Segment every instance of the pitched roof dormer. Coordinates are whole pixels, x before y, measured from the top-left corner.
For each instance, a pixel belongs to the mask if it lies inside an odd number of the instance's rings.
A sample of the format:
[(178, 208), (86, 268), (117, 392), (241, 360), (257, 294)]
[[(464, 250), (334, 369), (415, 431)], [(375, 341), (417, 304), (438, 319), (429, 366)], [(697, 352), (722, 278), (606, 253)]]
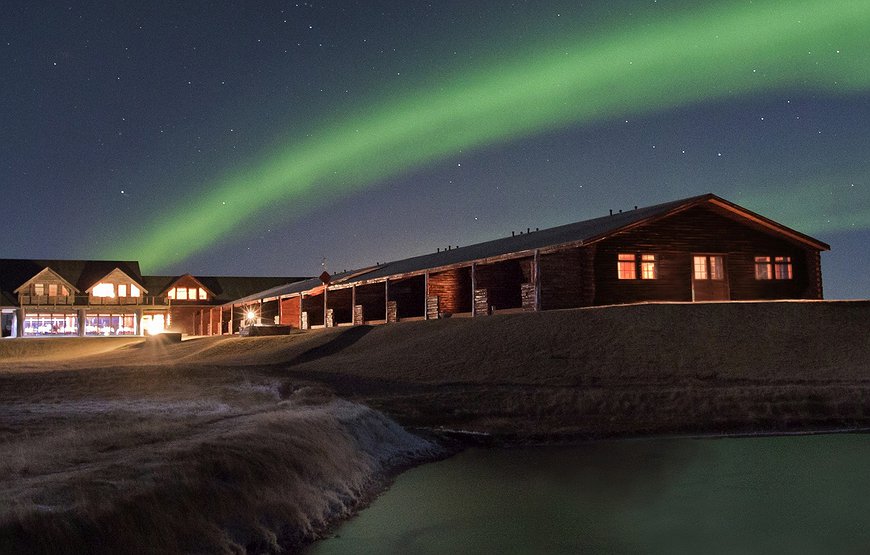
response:
[(12, 292), (17, 294), (20, 293), (32, 284), (44, 281), (47, 283), (58, 283), (63, 285), (75, 293), (79, 293), (80, 290), (58, 273), (50, 267), (46, 266), (35, 275), (23, 283), (16, 289)]
[(101, 284), (108, 283), (114, 284), (127, 283), (131, 283), (135, 285), (144, 293), (148, 293), (148, 291), (139, 280), (137, 280), (129, 275), (118, 267), (116, 267), (110, 272), (90, 285), (86, 290), (89, 295), (93, 293), (94, 288)]

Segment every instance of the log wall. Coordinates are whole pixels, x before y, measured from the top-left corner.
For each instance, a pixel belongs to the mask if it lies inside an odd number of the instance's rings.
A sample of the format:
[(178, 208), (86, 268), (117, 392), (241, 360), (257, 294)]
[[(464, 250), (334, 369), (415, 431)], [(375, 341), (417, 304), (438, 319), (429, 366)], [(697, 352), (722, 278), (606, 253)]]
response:
[(386, 311), (385, 286), (382, 282), (377, 284), (361, 285), (356, 287), (356, 304), (363, 306), (363, 314), (365, 321), (382, 320), (386, 320)]
[(476, 288), (488, 290), (488, 304), (497, 310), (518, 308), (522, 307), (522, 299), (521, 284), (531, 282), (532, 264), (532, 258), (524, 258), (504, 261), (490, 264), (478, 264), (475, 268)]
[(410, 278), (394, 281), (391, 280), (389, 284), (389, 301), (396, 301), (398, 318), (420, 317), (424, 316), (426, 298), (425, 291), (425, 280), (424, 276), (416, 276)]
[(313, 296), (304, 296), (302, 300), (302, 310), (307, 313), (307, 319), (308, 327), (323, 325), (324, 323), (324, 303), (323, 294)]
[(333, 316), (335, 324), (342, 323), (351, 323), (353, 315), (353, 288), (345, 288), (343, 289), (329, 289), (327, 296), (327, 308), (333, 310)]
[(571, 308), (593, 305), (595, 294), (594, 260), (595, 252), (595, 245), (582, 248), (574, 248), (540, 255), (541, 277), (541, 306), (543, 310)]
[(291, 326), (294, 328), (300, 328), (301, 303), (301, 296), (295, 296), (281, 300), (281, 324)]
[(471, 312), (472, 296), (470, 267), (463, 267), (436, 273), (429, 273), (428, 296), (438, 296), (438, 312), (449, 314)]
[[(725, 256), (725, 270), (728, 278), (732, 300), (804, 298), (820, 298), (820, 280), (810, 278), (810, 261), (816, 251), (798, 246), (752, 224), (734, 220), (726, 211), (713, 207), (695, 207), (658, 222), (616, 234), (598, 243), (595, 256), (595, 305), (641, 301), (692, 301), (692, 253), (721, 254)], [(653, 253), (658, 256), (658, 280), (619, 280), (617, 276), (617, 256), (618, 252)], [(754, 256), (792, 256), (793, 280), (755, 280)]]

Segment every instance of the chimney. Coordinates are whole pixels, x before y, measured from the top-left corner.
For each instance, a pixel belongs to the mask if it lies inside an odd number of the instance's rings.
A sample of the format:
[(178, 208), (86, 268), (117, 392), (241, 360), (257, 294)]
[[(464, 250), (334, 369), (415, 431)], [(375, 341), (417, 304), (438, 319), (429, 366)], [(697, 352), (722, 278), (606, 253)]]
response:
[(440, 247), (438, 247), (436, 251), (436, 253), (440, 253)]
[(610, 210), (610, 216), (614, 215), (613, 214), (613, 212), (611, 208)]
[(528, 227), (526, 232), (527, 234), (530, 233), (530, 227), (529, 229)]
[(636, 204), (634, 207), (634, 210), (637, 210), (638, 208), (638, 207)]
[(621, 208), (619, 211), (620, 215), (622, 212)]
[(512, 230), (511, 235), (513, 238), (515, 235), (515, 231)]

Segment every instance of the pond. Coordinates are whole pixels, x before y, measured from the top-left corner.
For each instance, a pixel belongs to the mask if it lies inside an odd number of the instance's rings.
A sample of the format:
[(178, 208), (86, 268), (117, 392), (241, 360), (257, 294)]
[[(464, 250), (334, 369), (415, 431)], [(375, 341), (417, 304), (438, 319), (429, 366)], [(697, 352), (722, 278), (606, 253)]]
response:
[(391, 488), (366, 509), (336, 530), (337, 537), (318, 542), (309, 549), (309, 554), (580, 553), (760, 553), (870, 553), (870, 436), (861, 434), (832, 434), (828, 435), (728, 438), (619, 440), (590, 442), (574, 446), (500, 449), (470, 449), (450, 459), (412, 469), (399, 476)]

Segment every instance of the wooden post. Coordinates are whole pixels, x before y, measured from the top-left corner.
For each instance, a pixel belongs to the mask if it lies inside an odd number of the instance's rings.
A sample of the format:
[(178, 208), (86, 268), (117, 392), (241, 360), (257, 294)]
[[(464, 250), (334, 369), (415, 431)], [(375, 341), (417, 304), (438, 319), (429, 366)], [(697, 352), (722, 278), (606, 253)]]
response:
[(327, 322), (327, 302), (328, 286), (324, 284), (323, 297), (323, 317), (324, 327), (330, 327)]
[(471, 288), (472, 304), (471, 302), (472, 310), (472, 317), (476, 316), (476, 304), (475, 300), (476, 294), (476, 263), (472, 263), (471, 268)]
[(282, 300), (280, 296), (277, 297), (278, 308), (277, 312), (278, 320), (277, 324), (283, 324), (283, 317)]
[(385, 322), (389, 324), (389, 279), (386, 279), (384, 283), (385, 283)]
[(208, 334), (209, 336), (213, 335), (213, 308), (210, 307), (208, 310), (209, 315), (208, 326)]
[(352, 300), (351, 304), (352, 314), (352, 325), (357, 325), (362, 322), (357, 322), (356, 305), (356, 287), (355, 283), (352, 287)]
[(429, 304), (428, 300), (429, 294), (429, 273), (427, 270), (424, 274), (424, 293), (423, 298), (424, 320), (428, 318), (428, 308)]
[(533, 274), (534, 294), (535, 298), (534, 303), (534, 311), (542, 311), (542, 298), (541, 263), (540, 250), (536, 249), (534, 252), (533, 267)]
[(299, 329), (306, 329), (303, 325), (303, 313), (304, 297), (304, 293), (300, 292), (299, 309)]

